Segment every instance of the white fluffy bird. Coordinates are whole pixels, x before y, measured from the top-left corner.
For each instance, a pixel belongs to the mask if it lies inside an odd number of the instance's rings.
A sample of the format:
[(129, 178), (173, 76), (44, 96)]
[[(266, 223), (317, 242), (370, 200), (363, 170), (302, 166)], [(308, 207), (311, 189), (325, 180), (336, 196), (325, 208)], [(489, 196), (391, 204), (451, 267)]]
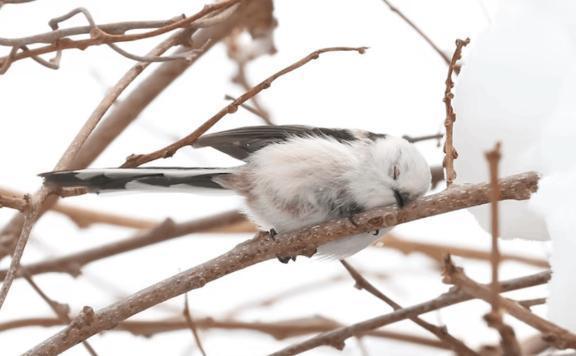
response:
[[(96, 192), (126, 190), (154, 190), (163, 189), (193, 191), (199, 188), (232, 190), (245, 198), (248, 216), (258, 225), (272, 234), (291, 231), (335, 218), (348, 217), (363, 210), (396, 203), (400, 207), (424, 194), (429, 189), (431, 178), (430, 167), (412, 143), (401, 138), (359, 130), (331, 129), (292, 125), (278, 126), (258, 126), (246, 127), (205, 135), (195, 142), (194, 147), (211, 147), (247, 163), (238, 167), (222, 168), (146, 168), (124, 169), (120, 168), (49, 172), (41, 175), (47, 183), (63, 187), (82, 186)], [(370, 245), (385, 231), (377, 231), (327, 243), (318, 249), (318, 255), (334, 258), (345, 258)], [(279, 256), (280, 261), (285, 263), (295, 257)]]

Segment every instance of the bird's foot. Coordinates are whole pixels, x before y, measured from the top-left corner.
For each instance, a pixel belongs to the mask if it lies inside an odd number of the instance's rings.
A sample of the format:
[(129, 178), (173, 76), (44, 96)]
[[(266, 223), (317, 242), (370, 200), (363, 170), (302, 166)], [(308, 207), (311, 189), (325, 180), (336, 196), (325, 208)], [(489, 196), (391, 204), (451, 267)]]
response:
[(355, 221), (354, 216), (350, 215), (349, 217), (348, 215), (348, 219), (351, 224), (355, 227), (359, 227), (359, 224)]
[(291, 260), (294, 261), (296, 261), (296, 256), (277, 256), (277, 258), (281, 263), (286, 264)]
[[(295, 261), (297, 256), (277, 256), (277, 259), (282, 263), (287, 264), (290, 260)], [(304, 250), (301, 254), (307, 257), (311, 257), (315, 254), (317, 253), (317, 248), (313, 248), (313, 249)]]
[(273, 228), (268, 231), (268, 236), (270, 240), (275, 241), (275, 236), (278, 234), (277, 231)]

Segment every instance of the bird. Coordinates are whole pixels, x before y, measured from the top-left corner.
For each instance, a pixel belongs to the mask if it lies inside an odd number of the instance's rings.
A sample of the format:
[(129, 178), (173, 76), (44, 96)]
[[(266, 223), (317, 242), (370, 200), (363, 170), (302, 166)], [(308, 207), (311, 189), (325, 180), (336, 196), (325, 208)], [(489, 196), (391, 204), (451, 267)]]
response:
[[(211, 147), (245, 163), (239, 166), (219, 168), (151, 167), (95, 169), (56, 171), (40, 174), (48, 185), (59, 187), (84, 187), (93, 192), (132, 190), (176, 190), (192, 192), (200, 189), (233, 191), (244, 198), (246, 215), (261, 229), (269, 232), (272, 239), (279, 233), (289, 232), (337, 218), (345, 218), (368, 209), (396, 204), (399, 208), (427, 193), (431, 180), (430, 167), (415, 145), (402, 138), (358, 129), (338, 129), (296, 125), (276, 125), (272, 126), (249, 126), (203, 135), (192, 145), (196, 148)], [(333, 241), (317, 247), (316, 255), (325, 259), (344, 259), (367, 247), (390, 229), (386, 228)], [(277, 256), (282, 263), (295, 260), (295, 256)]]

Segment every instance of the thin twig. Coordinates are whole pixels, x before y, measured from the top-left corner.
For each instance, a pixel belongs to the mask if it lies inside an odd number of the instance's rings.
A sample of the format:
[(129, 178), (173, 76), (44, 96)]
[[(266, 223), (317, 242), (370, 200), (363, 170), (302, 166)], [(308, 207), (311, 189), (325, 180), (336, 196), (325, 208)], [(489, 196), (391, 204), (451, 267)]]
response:
[(409, 19), (397, 8), (388, 1), (384, 0), (382, 1), (388, 6), (391, 11), (396, 13), (400, 17), (411, 27), (426, 41), (443, 60), (448, 65), (451, 63), (448, 57), (429, 37)]
[[(125, 34), (107, 33), (105, 27), (97, 26), (88, 11), (82, 8), (75, 9), (64, 15), (51, 20), (50, 24), (56, 26), (60, 22), (80, 13), (84, 15), (89, 22), (89, 27), (75, 28), (73, 32), (91, 34), (89, 39), (74, 40), (63, 36), (66, 32), (53, 27), (53, 32), (20, 39), (0, 39), (0, 44), (12, 46), (15, 53), (7, 57), (0, 58), (3, 67), (8, 66), (15, 61), (52, 52), (59, 52), (66, 49), (76, 48), (84, 49), (90, 46), (138, 40), (158, 36), (177, 29), (197, 28), (215, 25), (213, 23), (224, 20), (219, 15), (209, 17), (215, 14), (230, 14), (229, 10), (244, 0), (229, 0), (205, 6), (202, 10), (191, 16), (168, 21), (165, 25), (156, 28), (157, 22), (153, 25), (148, 24), (147, 28), (155, 28), (150, 31), (133, 34)], [(25, 51), (17, 52), (23, 46), (36, 42), (50, 42), (49, 45), (32, 49)], [(134, 23), (123, 23), (124, 28), (129, 24), (134, 27)], [(114, 23), (108, 26), (114, 28)]]
[[(151, 228), (147, 231), (138, 233), (133, 237), (77, 252), (64, 256), (22, 266), (18, 270), (23, 272), (16, 275), (18, 277), (25, 273), (29, 275), (35, 275), (53, 272), (62, 272), (67, 273), (73, 276), (78, 276), (81, 272), (82, 267), (92, 262), (123, 253), (188, 234), (198, 232), (209, 232), (216, 227), (220, 231), (229, 226), (233, 226), (244, 219), (243, 215), (236, 211), (232, 211), (219, 214), (209, 217), (176, 224), (169, 219)], [(8, 270), (0, 270), (0, 279), (4, 279), (7, 274)]]
[[(87, 139), (104, 115), (113, 104), (119, 96), (128, 86), (150, 63), (148, 62), (143, 62), (137, 64), (128, 71), (108, 93), (99, 104), (76, 135), (56, 165), (54, 170), (63, 170), (71, 167), (77, 154)], [(30, 207), (25, 214), (24, 220), (20, 234), (16, 241), (10, 267), (0, 289), (0, 308), (2, 307), (20, 264), (20, 261), (27, 243), (31, 230), (34, 224), (44, 211), (44, 206), (48, 197), (52, 193), (51, 188), (43, 186), (38, 193), (34, 194), (31, 198), (31, 203)], [(154, 48), (149, 55), (159, 55), (178, 43), (179, 39), (179, 34), (170, 37)]]
[[(222, 320), (211, 318), (200, 318), (195, 320), (196, 326), (201, 329), (240, 330), (254, 331), (269, 335), (278, 340), (332, 330), (340, 325), (334, 321), (320, 317), (312, 317), (293, 320), (283, 320), (275, 322), (246, 322), (233, 319)], [(171, 318), (160, 320), (130, 320), (122, 322), (115, 328), (109, 331), (123, 331), (148, 337), (162, 333), (185, 329), (190, 326), (184, 321)], [(449, 349), (444, 343), (434, 339), (392, 331), (377, 330), (365, 332), (362, 336), (385, 338), (442, 349)], [(50, 327), (66, 325), (58, 319), (52, 318), (26, 318), (8, 321), (0, 323), (0, 332), (19, 328), (34, 327)]]
[[(341, 281), (347, 278), (345, 275), (336, 275), (320, 280), (316, 280), (309, 283), (299, 285), (288, 289), (277, 291), (273, 295), (257, 300), (253, 300), (235, 307), (230, 311), (224, 314), (226, 317), (230, 318), (251, 309), (258, 308), (269, 307), (279, 302), (305, 293), (309, 293), (315, 290), (323, 288)], [(368, 272), (373, 276), (380, 279), (385, 279), (389, 277), (388, 275), (381, 273)]]
[[(249, 82), (246, 73), (246, 67), (249, 61), (253, 60), (264, 54), (272, 54), (277, 53), (272, 41), (272, 36), (266, 36), (270, 39), (267, 43), (269, 44), (264, 50), (260, 49), (256, 51), (250, 51), (250, 48), (243, 48), (240, 43), (239, 38), (240, 31), (234, 31), (226, 40), (227, 50), (228, 56), (236, 62), (237, 67), (237, 71), (233, 78), (233, 82), (241, 86), (244, 91), (248, 91), (252, 86)], [(260, 103), (259, 98), (257, 96), (250, 98), (258, 115), (267, 125), (273, 125), (268, 112)], [(252, 52), (250, 55), (246, 55), (245, 51)], [(267, 34), (259, 36), (264, 38)]]
[(0, 5), (9, 4), (19, 4), (32, 2), (37, 0), (0, 0)]
[(499, 173), (498, 169), (501, 156), (500, 143), (497, 143), (494, 149), (486, 153), (485, 155), (489, 165), (491, 192), (491, 232), (492, 236), (491, 263), (492, 274), (491, 285), (492, 301), (491, 299), (492, 311), (485, 316), (488, 325), (496, 329), (499, 333), (501, 337), (501, 346), (505, 356), (514, 356), (522, 354), (519, 343), (511, 326), (504, 323), (499, 303), (500, 299), (499, 269), (501, 256), (498, 244), (499, 234), (499, 216), (498, 212), (499, 194), (499, 185), (498, 181)]
[(408, 135), (403, 135), (402, 138), (403, 138), (409, 142), (414, 143), (431, 140), (438, 140), (443, 138), (445, 134), (439, 133), (436, 134), (413, 137)]
[(195, 321), (193, 319), (189, 308), (188, 297), (187, 292), (184, 295), (184, 304), (183, 315), (189, 328), (191, 331), (196, 344), (198, 348), (203, 356), (207, 356), (200, 338)]
[[(309, 255), (309, 251), (331, 241), (411, 221), (489, 202), (489, 194), (490, 186), (485, 183), (465, 186), (460, 186), (418, 199), (400, 209), (396, 206), (372, 209), (353, 216), (354, 225), (348, 217), (334, 220), (289, 233), (281, 233), (274, 239), (270, 239), (268, 233), (260, 233), (253, 238), (238, 245), (230, 251), (199, 265), (150, 286), (124, 299), (106, 307), (90, 315), (90, 323), (74, 323), (30, 350), (27, 354), (33, 354), (49, 352), (58, 353), (68, 349), (74, 345), (101, 331), (109, 329), (133, 315), (162, 302), (191, 290), (200, 288), (212, 281), (263, 261), (281, 256)], [(534, 173), (526, 173), (502, 179), (500, 185), (502, 199), (528, 199), (533, 191), (537, 190), (538, 175)]]
[[(169, 56), (141, 56), (130, 53), (124, 50), (115, 44), (112, 43), (107, 45), (116, 52), (125, 57), (135, 61), (144, 62), (164, 62), (176, 60), (180, 60), (191, 61), (197, 57), (201, 53), (205, 50), (205, 48), (193, 49), (189, 51), (179, 53), (175, 55)], [(206, 42), (205, 46), (209, 45)]]
[[(434, 335), (444, 342), (459, 355), (480, 355), (468, 347), (461, 341), (450, 334), (446, 327), (439, 327), (424, 320), (417, 316), (411, 316), (409, 319)], [(380, 299), (390, 306), (395, 310), (400, 310), (402, 307), (379, 290), (367, 280), (345, 260), (340, 260), (342, 264), (356, 282), (356, 287), (359, 289), (363, 289)]]
[[(397, 237), (396, 235), (389, 233), (382, 237), (376, 244), (376, 246), (394, 249), (406, 254), (416, 253), (422, 253), (440, 263), (443, 263), (444, 255), (449, 254), (470, 259), (490, 261), (491, 257), (491, 252), (476, 249), (459, 247), (449, 245), (429, 243), (420, 242)], [(522, 255), (510, 254), (502, 254), (500, 258), (504, 261), (512, 261), (521, 263), (536, 267), (549, 268), (550, 266), (546, 260)]]
[[(144, 219), (131, 217), (99, 211), (83, 208), (61, 203), (58, 203), (51, 207), (51, 210), (66, 216), (80, 228), (85, 228), (93, 224), (99, 223), (125, 227), (141, 229), (150, 228), (158, 224), (158, 222)], [(29, 196), (9, 189), (0, 188), (0, 208), (2, 205), (16, 209), (23, 212), (29, 205)]]
[[(239, 106), (246, 110), (260, 118), (265, 122), (267, 123), (269, 122), (269, 118), (265, 112), (259, 111), (262, 110), (255, 107), (250, 106), (249, 104), (244, 103)], [(224, 99), (233, 101), (238, 99), (230, 95), (225, 95)]]
[[(68, 305), (57, 302), (48, 297), (45, 293), (35, 282), (30, 275), (24, 275), (25, 279), (36, 292), (49, 306), (55, 313), (60, 321), (66, 324), (70, 323), (71, 320), (69, 316), (70, 309)], [(93, 348), (88, 341), (84, 340), (82, 343), (90, 355), (97, 356), (97, 354)]]
[(456, 117), (452, 105), (452, 100), (454, 96), (452, 92), (454, 85), (452, 78), (459, 60), (461, 59), (463, 46), (464, 47), (470, 43), (470, 39), (468, 38), (465, 40), (456, 39), (456, 48), (449, 65), (448, 73), (445, 85), (444, 101), (446, 109), (446, 118), (444, 124), (446, 131), (446, 138), (444, 148), (445, 158), (444, 156), (443, 165), (446, 170), (446, 180), (448, 188), (452, 184), (456, 177), (456, 174), (454, 168), (454, 160), (459, 156), (453, 145), (453, 127)]
[[(393, 312), (344, 327), (320, 334), (307, 340), (289, 346), (270, 355), (271, 356), (287, 356), (299, 354), (323, 345), (335, 346), (343, 344), (345, 340), (353, 336), (360, 335), (370, 330), (374, 330), (383, 326), (387, 325), (435, 310), (439, 309), (473, 299), (474, 298), (458, 290), (451, 290), (436, 298), (413, 306), (404, 308)], [(501, 291), (509, 291), (526, 288), (547, 283), (550, 279), (552, 273), (549, 271), (502, 282)]]
[[(498, 304), (503, 308), (511, 315), (545, 334), (546, 341), (561, 349), (569, 347), (576, 348), (576, 335), (565, 329), (555, 324), (536, 315), (518, 303), (510, 299), (498, 296)], [(490, 304), (494, 298), (491, 288), (480, 284), (471, 279), (463, 273), (462, 268), (456, 267), (448, 256), (445, 261), (444, 280), (447, 283), (456, 285), (466, 293), (476, 298), (480, 298)]]
[[(105, 148), (133, 122), (138, 116), (159, 94), (195, 62), (172, 61), (160, 64), (155, 71), (136, 86), (134, 90), (130, 93), (120, 102), (116, 102), (113, 109), (108, 115), (106, 119), (102, 121), (77, 154), (70, 169), (80, 169), (86, 167), (103, 152)], [(192, 44), (191, 48), (200, 48), (209, 43), (204, 53), (214, 44), (221, 40), (237, 26), (244, 26), (251, 29), (253, 19), (259, 19), (258, 25), (262, 25), (260, 21), (264, 18), (270, 23), (274, 23), (272, 12), (262, 14), (262, 11), (271, 11), (271, 7), (261, 7), (261, 1), (254, 2), (246, 1), (225, 21), (218, 21), (210, 27), (196, 31), (191, 39)], [(16, 241), (22, 230), (24, 223), (24, 215), (16, 214), (5, 226), (0, 232), (3, 238), (0, 248), (0, 258), (14, 252)], [(44, 208), (52, 205), (56, 200), (56, 196), (50, 196), (44, 204)], [(201, 19), (202, 23), (208, 26), (214, 19), (218, 20), (218, 15), (205, 19)], [(159, 50), (166, 42), (159, 45), (158, 52), (150, 54), (160, 55), (164, 52)], [(189, 50), (189, 47), (183, 46), (178, 52)], [(180, 37), (186, 31), (179, 31), (175, 36)]]
[(30, 196), (28, 195), (17, 194), (13, 194), (13, 192), (5, 191), (7, 190), (0, 189), (0, 208), (5, 207), (14, 209), (23, 212), (27, 210), (29, 206), (30, 202)]
[(535, 298), (533, 299), (519, 300), (518, 303), (526, 308), (530, 309), (531, 307), (539, 305), (543, 305), (546, 304), (547, 300), (547, 298)]
[(180, 148), (193, 144), (199, 137), (207, 131), (221, 119), (228, 114), (231, 114), (237, 111), (239, 105), (240, 105), (256, 95), (263, 90), (269, 88), (274, 80), (282, 76), (295, 70), (309, 62), (317, 58), (323, 53), (341, 51), (355, 51), (361, 54), (367, 49), (364, 47), (359, 47), (355, 48), (349, 47), (332, 47), (314, 51), (305, 57), (285, 68), (275, 73), (247, 91), (238, 98), (217, 113), (197, 128), (194, 132), (170, 145), (148, 154), (131, 155), (121, 167), (126, 168), (139, 166), (143, 164), (157, 159), (170, 157), (176, 153)]

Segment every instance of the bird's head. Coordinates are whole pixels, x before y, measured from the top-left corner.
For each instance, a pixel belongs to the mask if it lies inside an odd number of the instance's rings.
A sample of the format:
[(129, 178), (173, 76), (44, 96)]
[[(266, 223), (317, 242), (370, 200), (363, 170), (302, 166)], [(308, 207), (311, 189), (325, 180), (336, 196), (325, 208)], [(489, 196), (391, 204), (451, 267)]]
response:
[(404, 139), (391, 136), (386, 136), (378, 138), (366, 146), (366, 155), (355, 177), (355, 181), (351, 181), (351, 187), (357, 201), (364, 203), (365, 208), (390, 205), (395, 203), (401, 207), (426, 193), (430, 187), (431, 177), (430, 167), (422, 155), (415, 146)]

